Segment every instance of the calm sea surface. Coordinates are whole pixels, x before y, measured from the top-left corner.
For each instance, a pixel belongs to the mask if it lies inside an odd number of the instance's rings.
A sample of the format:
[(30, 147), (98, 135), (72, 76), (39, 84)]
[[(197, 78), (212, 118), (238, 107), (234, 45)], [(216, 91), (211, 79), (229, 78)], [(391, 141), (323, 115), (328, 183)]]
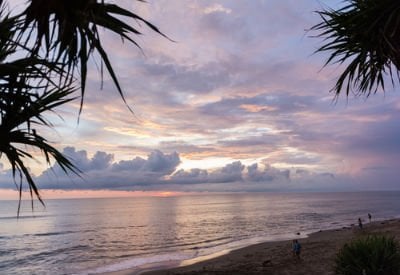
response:
[(400, 217), (400, 192), (364, 192), (360, 193), (297, 193), (283, 194), (269, 193), (189, 196), (160, 198), (152, 197), (134, 198), (47, 200), (45, 209), (37, 205), (33, 214), (28, 203), (24, 204), (20, 219), (16, 219), (17, 201), (0, 201), (0, 274), (88, 274), (125, 269), (158, 262), (179, 261), (190, 259), (263, 241), (295, 238), (297, 232), (304, 236), (308, 233), (320, 230), (345, 226), (356, 223), (359, 216), (367, 223), (367, 213), (372, 213), (374, 219), (378, 220)]

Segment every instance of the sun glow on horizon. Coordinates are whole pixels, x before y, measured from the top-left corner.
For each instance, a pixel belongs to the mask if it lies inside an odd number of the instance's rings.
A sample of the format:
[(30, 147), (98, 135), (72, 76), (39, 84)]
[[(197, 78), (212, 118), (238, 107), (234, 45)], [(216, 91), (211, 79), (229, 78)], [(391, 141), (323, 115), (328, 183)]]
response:
[[(169, 197), (186, 195), (195, 194), (192, 192), (164, 191), (165, 190), (155, 191), (131, 191), (109, 190), (40, 190), (40, 194), (43, 200), (54, 199), (63, 199), (96, 198), (126, 198), (133, 197), (131, 198), (140, 197)], [(17, 190), (7, 189), (0, 189), (0, 200), (18, 200), (19, 194)], [(21, 198), (24, 200), (31, 200), (30, 192), (23, 192)]]
[(158, 194), (156, 194), (152, 196), (159, 197), (169, 197), (176, 196), (182, 193), (180, 192), (164, 191), (159, 192)]

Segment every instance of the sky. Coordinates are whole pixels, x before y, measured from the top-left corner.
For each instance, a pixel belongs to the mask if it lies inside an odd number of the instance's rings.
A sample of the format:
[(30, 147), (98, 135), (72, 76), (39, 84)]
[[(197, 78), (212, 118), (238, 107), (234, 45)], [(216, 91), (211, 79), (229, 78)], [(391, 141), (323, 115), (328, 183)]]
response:
[[(342, 94), (336, 101), (330, 90), (344, 67), (333, 65), (323, 68), (328, 55), (314, 52), (323, 43), (310, 28), (320, 20), (315, 11), (328, 7), (337, 7), (341, 1), (291, 0), (253, 0), (219, 1), (151, 0), (146, 3), (125, 0), (116, 3), (132, 10), (159, 27), (169, 40), (153, 32), (143, 24), (137, 25), (144, 34), (135, 38), (143, 50), (123, 42), (120, 38), (110, 33), (102, 33), (102, 39), (122, 86), (127, 103), (133, 110), (133, 115), (124, 104), (109, 76), (105, 75), (102, 89), (97, 60), (90, 63), (83, 111), (78, 120), (79, 99), (57, 110), (64, 120), (49, 114), (55, 125), (55, 130), (43, 130), (48, 140), (71, 159), (83, 173), (80, 177), (64, 174), (57, 165), (48, 168), (37, 150), (32, 152), (39, 160), (29, 163), (37, 184), (45, 198), (98, 196), (163, 195), (205, 192), (322, 191), (398, 190), (400, 173), (400, 96), (398, 84), (369, 97)], [(0, 159), (0, 199), (18, 197), (9, 167), (4, 157)]]

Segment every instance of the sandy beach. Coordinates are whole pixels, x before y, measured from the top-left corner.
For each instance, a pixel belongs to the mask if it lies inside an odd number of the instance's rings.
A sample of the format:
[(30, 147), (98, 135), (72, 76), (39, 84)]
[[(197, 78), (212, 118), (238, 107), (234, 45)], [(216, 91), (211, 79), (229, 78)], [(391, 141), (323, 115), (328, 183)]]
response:
[(293, 257), (291, 250), (291, 241), (268, 242), (254, 245), (236, 250), (224, 255), (211, 259), (184, 266), (168, 269), (148, 270), (144, 269), (138, 272), (138, 270), (127, 270), (118, 272), (106, 273), (112, 275), (131, 275), (135, 274), (156, 275), (188, 275), (207, 274), (211, 275), (234, 274), (275, 274), (284, 275), (294, 274), (305, 275), (314, 274), (329, 275), (334, 274), (333, 270), (334, 258), (339, 249), (347, 242), (362, 235), (375, 234), (385, 234), (400, 239), (400, 220), (396, 219), (385, 221), (379, 221), (365, 224), (361, 230), (356, 226), (352, 226), (313, 233), (307, 238), (299, 240), (302, 246), (301, 260), (298, 260)]

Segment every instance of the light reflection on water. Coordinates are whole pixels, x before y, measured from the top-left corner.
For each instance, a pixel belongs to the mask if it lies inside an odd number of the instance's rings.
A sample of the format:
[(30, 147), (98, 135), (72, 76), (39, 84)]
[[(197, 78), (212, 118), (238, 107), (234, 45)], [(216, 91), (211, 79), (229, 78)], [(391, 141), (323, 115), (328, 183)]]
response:
[(45, 210), (39, 206), (35, 208), (34, 218), (29, 204), (23, 205), (22, 218), (16, 219), (16, 202), (0, 201), (0, 274), (30, 274), (34, 273), (53, 274), (68, 274), (90, 270), (105, 271), (123, 262), (125, 267), (158, 260), (180, 260), (214, 253), (250, 242), (294, 237), (296, 232), (305, 233), (333, 227), (348, 226), (369, 212), (373, 213), (373, 218), (390, 218), (400, 215), (399, 192), (359, 193), (255, 194), (239, 194), (171, 197), (164, 198), (146, 197), (141, 198), (52, 200), (47, 201)]

